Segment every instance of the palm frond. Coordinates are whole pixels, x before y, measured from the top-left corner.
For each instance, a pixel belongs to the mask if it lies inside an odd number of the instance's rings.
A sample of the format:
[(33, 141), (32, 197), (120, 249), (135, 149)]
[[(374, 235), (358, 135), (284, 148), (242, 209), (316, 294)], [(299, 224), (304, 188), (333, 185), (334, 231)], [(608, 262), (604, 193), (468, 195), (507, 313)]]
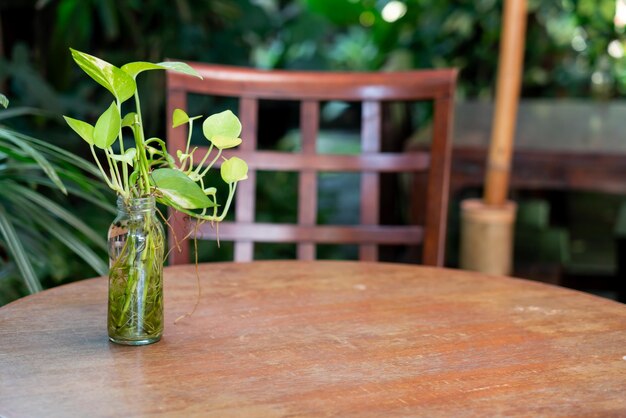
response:
[[(3, 188), (10, 192), (22, 196), (31, 202), (39, 206), (43, 210), (56, 216), (82, 233), (96, 245), (104, 250), (107, 248), (106, 243), (102, 236), (97, 233), (74, 215), (56, 203), (46, 197), (27, 188), (12, 182), (4, 182)], [(44, 224), (44, 228), (47, 226)]]
[(52, 180), (59, 189), (66, 193), (66, 190), (64, 185), (58, 176), (52, 165), (40, 152), (35, 149), (26, 141), (21, 140), (19, 135), (13, 131), (0, 127), (0, 139), (3, 139), (11, 143), (23, 151), (28, 155), (33, 158), (50, 179)]
[(3, 237), (7, 247), (7, 251), (17, 266), (30, 292), (35, 293), (41, 291), (42, 287), (37, 276), (34, 271), (32, 266), (28, 259), (27, 253), (23, 246), (13, 225), (8, 218), (4, 209), (0, 204), (0, 234)]
[(99, 275), (104, 275), (108, 272), (108, 267), (101, 257), (99, 256), (73, 232), (64, 227), (54, 218), (43, 211), (35, 210), (27, 205), (23, 209), (33, 218), (38, 225), (46, 230), (55, 238), (66, 246), (93, 268)]

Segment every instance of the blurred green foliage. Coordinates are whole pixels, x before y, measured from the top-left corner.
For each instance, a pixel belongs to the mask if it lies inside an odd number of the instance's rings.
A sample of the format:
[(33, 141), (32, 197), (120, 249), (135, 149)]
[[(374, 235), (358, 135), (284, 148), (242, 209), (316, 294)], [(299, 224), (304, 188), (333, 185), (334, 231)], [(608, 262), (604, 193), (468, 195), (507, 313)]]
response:
[[(92, 53), (112, 63), (144, 60), (154, 62), (167, 58), (270, 68), (333, 70), (399, 70), (413, 68), (456, 67), (461, 70), (457, 94), (459, 98), (491, 98), (495, 86), (503, 1), (489, 0), (71, 0), (3, 0), (0, 4), (0, 89), (8, 95), (15, 106), (36, 107), (57, 115), (66, 114), (82, 119), (90, 119), (100, 114), (112, 100), (96, 84), (82, 77), (72, 63), (68, 48), (72, 47)], [(528, 0), (528, 22), (522, 95), (526, 97), (617, 97), (626, 92), (626, 61), (622, 57), (626, 38), (623, 27), (615, 23), (616, 0)], [(142, 83), (150, 84), (143, 108), (147, 129), (161, 136), (164, 130), (164, 88), (162, 74), (146, 74)], [(46, 119), (37, 119), (24, 125), (12, 125), (22, 132), (39, 136), (78, 154), (83, 148), (67, 129)]]
[[(0, 66), (0, 82), (10, 81), (10, 96), (24, 103), (61, 112), (80, 113), (95, 111), (94, 105), (100, 102), (93, 84), (79, 80), (67, 51), (70, 46), (96, 54), (113, 63), (139, 60), (158, 61), (167, 57), (189, 60), (270, 68), (356, 70), (401, 69), (453, 66), (461, 69), (459, 97), (488, 97), (492, 94), (497, 65), (502, 1), (492, 0), (221, 0), (200, 1), (188, 0), (50, 0), (28, 1), (6, 0), (0, 7), (4, 53)], [(530, 0), (523, 94), (527, 96), (556, 97), (586, 97), (596, 91), (612, 97), (626, 91), (626, 64), (619, 58), (624, 42), (624, 29), (615, 25), (615, 0)], [(160, 112), (163, 101), (162, 89), (155, 89), (147, 112)], [(390, 19), (386, 11), (393, 2), (401, 4), (400, 10)], [(594, 72), (601, 86), (594, 88), (592, 81)], [(147, 83), (159, 83), (161, 79), (155, 74)], [(607, 53), (613, 40), (613, 56)]]

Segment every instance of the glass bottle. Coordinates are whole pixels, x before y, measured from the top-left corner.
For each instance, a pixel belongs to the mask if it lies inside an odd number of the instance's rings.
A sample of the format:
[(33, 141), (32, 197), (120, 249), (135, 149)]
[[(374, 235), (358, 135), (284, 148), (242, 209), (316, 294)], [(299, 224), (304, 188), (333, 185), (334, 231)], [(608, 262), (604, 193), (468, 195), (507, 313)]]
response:
[(118, 196), (117, 205), (117, 216), (109, 228), (108, 237), (109, 259), (108, 334), (111, 341), (119, 344), (132, 345), (144, 345), (159, 341), (163, 331), (163, 270), (165, 238), (163, 227), (156, 215), (154, 197), (124, 199)]

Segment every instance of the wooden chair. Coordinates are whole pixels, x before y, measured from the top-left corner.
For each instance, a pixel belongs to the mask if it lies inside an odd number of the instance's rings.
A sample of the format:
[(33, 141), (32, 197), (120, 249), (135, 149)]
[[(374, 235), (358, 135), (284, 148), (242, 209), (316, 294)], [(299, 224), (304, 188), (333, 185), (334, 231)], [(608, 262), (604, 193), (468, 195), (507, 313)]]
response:
[[(315, 259), (317, 244), (359, 244), (359, 260), (378, 260), (378, 245), (406, 244), (422, 246), (422, 264), (443, 266), (451, 147), (450, 135), (457, 70), (449, 69), (370, 73), (270, 71), (193, 63), (189, 63), (202, 75), (203, 80), (171, 72), (167, 73), (167, 107), (168, 121), (175, 108), (187, 109), (188, 94), (234, 97), (239, 99), (239, 116), (243, 124), (242, 145), (231, 153), (245, 159), (250, 166), (249, 179), (238, 184), (234, 222), (224, 222), (219, 225), (220, 241), (235, 241), (234, 260), (239, 261), (252, 261), (254, 242), (291, 242), (297, 244), (298, 259)], [(418, 101), (431, 100), (433, 104), (433, 138), (429, 152), (382, 153), (381, 148), (382, 104), (391, 101)], [(361, 172), (360, 224), (352, 226), (316, 225), (317, 201), (317, 175), (320, 171)], [(320, 103), (329, 100), (361, 102), (361, 153), (357, 155), (329, 155), (315, 153), (319, 126)], [(256, 170), (299, 172), (298, 224), (255, 223)], [(300, 102), (301, 153), (286, 153), (257, 149), (258, 110), (260, 100), (284, 100)], [(427, 173), (426, 200), (418, 202), (412, 199), (411, 211), (413, 219), (426, 219), (422, 225), (379, 225), (380, 174), (390, 172)], [(187, 134), (183, 129), (167, 127), (168, 145), (173, 149), (184, 148)], [(177, 237), (184, 236), (192, 228), (188, 219), (175, 212), (171, 221)], [(171, 251), (170, 264), (189, 263), (189, 246), (184, 244), (182, 252)], [(204, 224), (198, 231), (197, 237), (216, 237), (209, 224)], [(417, 192), (420, 187), (416, 182), (412, 192)]]

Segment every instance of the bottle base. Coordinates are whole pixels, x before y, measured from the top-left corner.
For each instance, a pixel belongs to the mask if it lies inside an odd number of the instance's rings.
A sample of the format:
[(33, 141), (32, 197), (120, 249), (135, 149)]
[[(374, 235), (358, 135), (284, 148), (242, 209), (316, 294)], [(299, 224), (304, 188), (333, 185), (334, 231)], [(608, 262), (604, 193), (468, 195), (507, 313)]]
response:
[(135, 346), (147, 345), (155, 343), (161, 340), (161, 336), (136, 340), (120, 339), (113, 337), (109, 336), (109, 340), (114, 343), (122, 345)]

